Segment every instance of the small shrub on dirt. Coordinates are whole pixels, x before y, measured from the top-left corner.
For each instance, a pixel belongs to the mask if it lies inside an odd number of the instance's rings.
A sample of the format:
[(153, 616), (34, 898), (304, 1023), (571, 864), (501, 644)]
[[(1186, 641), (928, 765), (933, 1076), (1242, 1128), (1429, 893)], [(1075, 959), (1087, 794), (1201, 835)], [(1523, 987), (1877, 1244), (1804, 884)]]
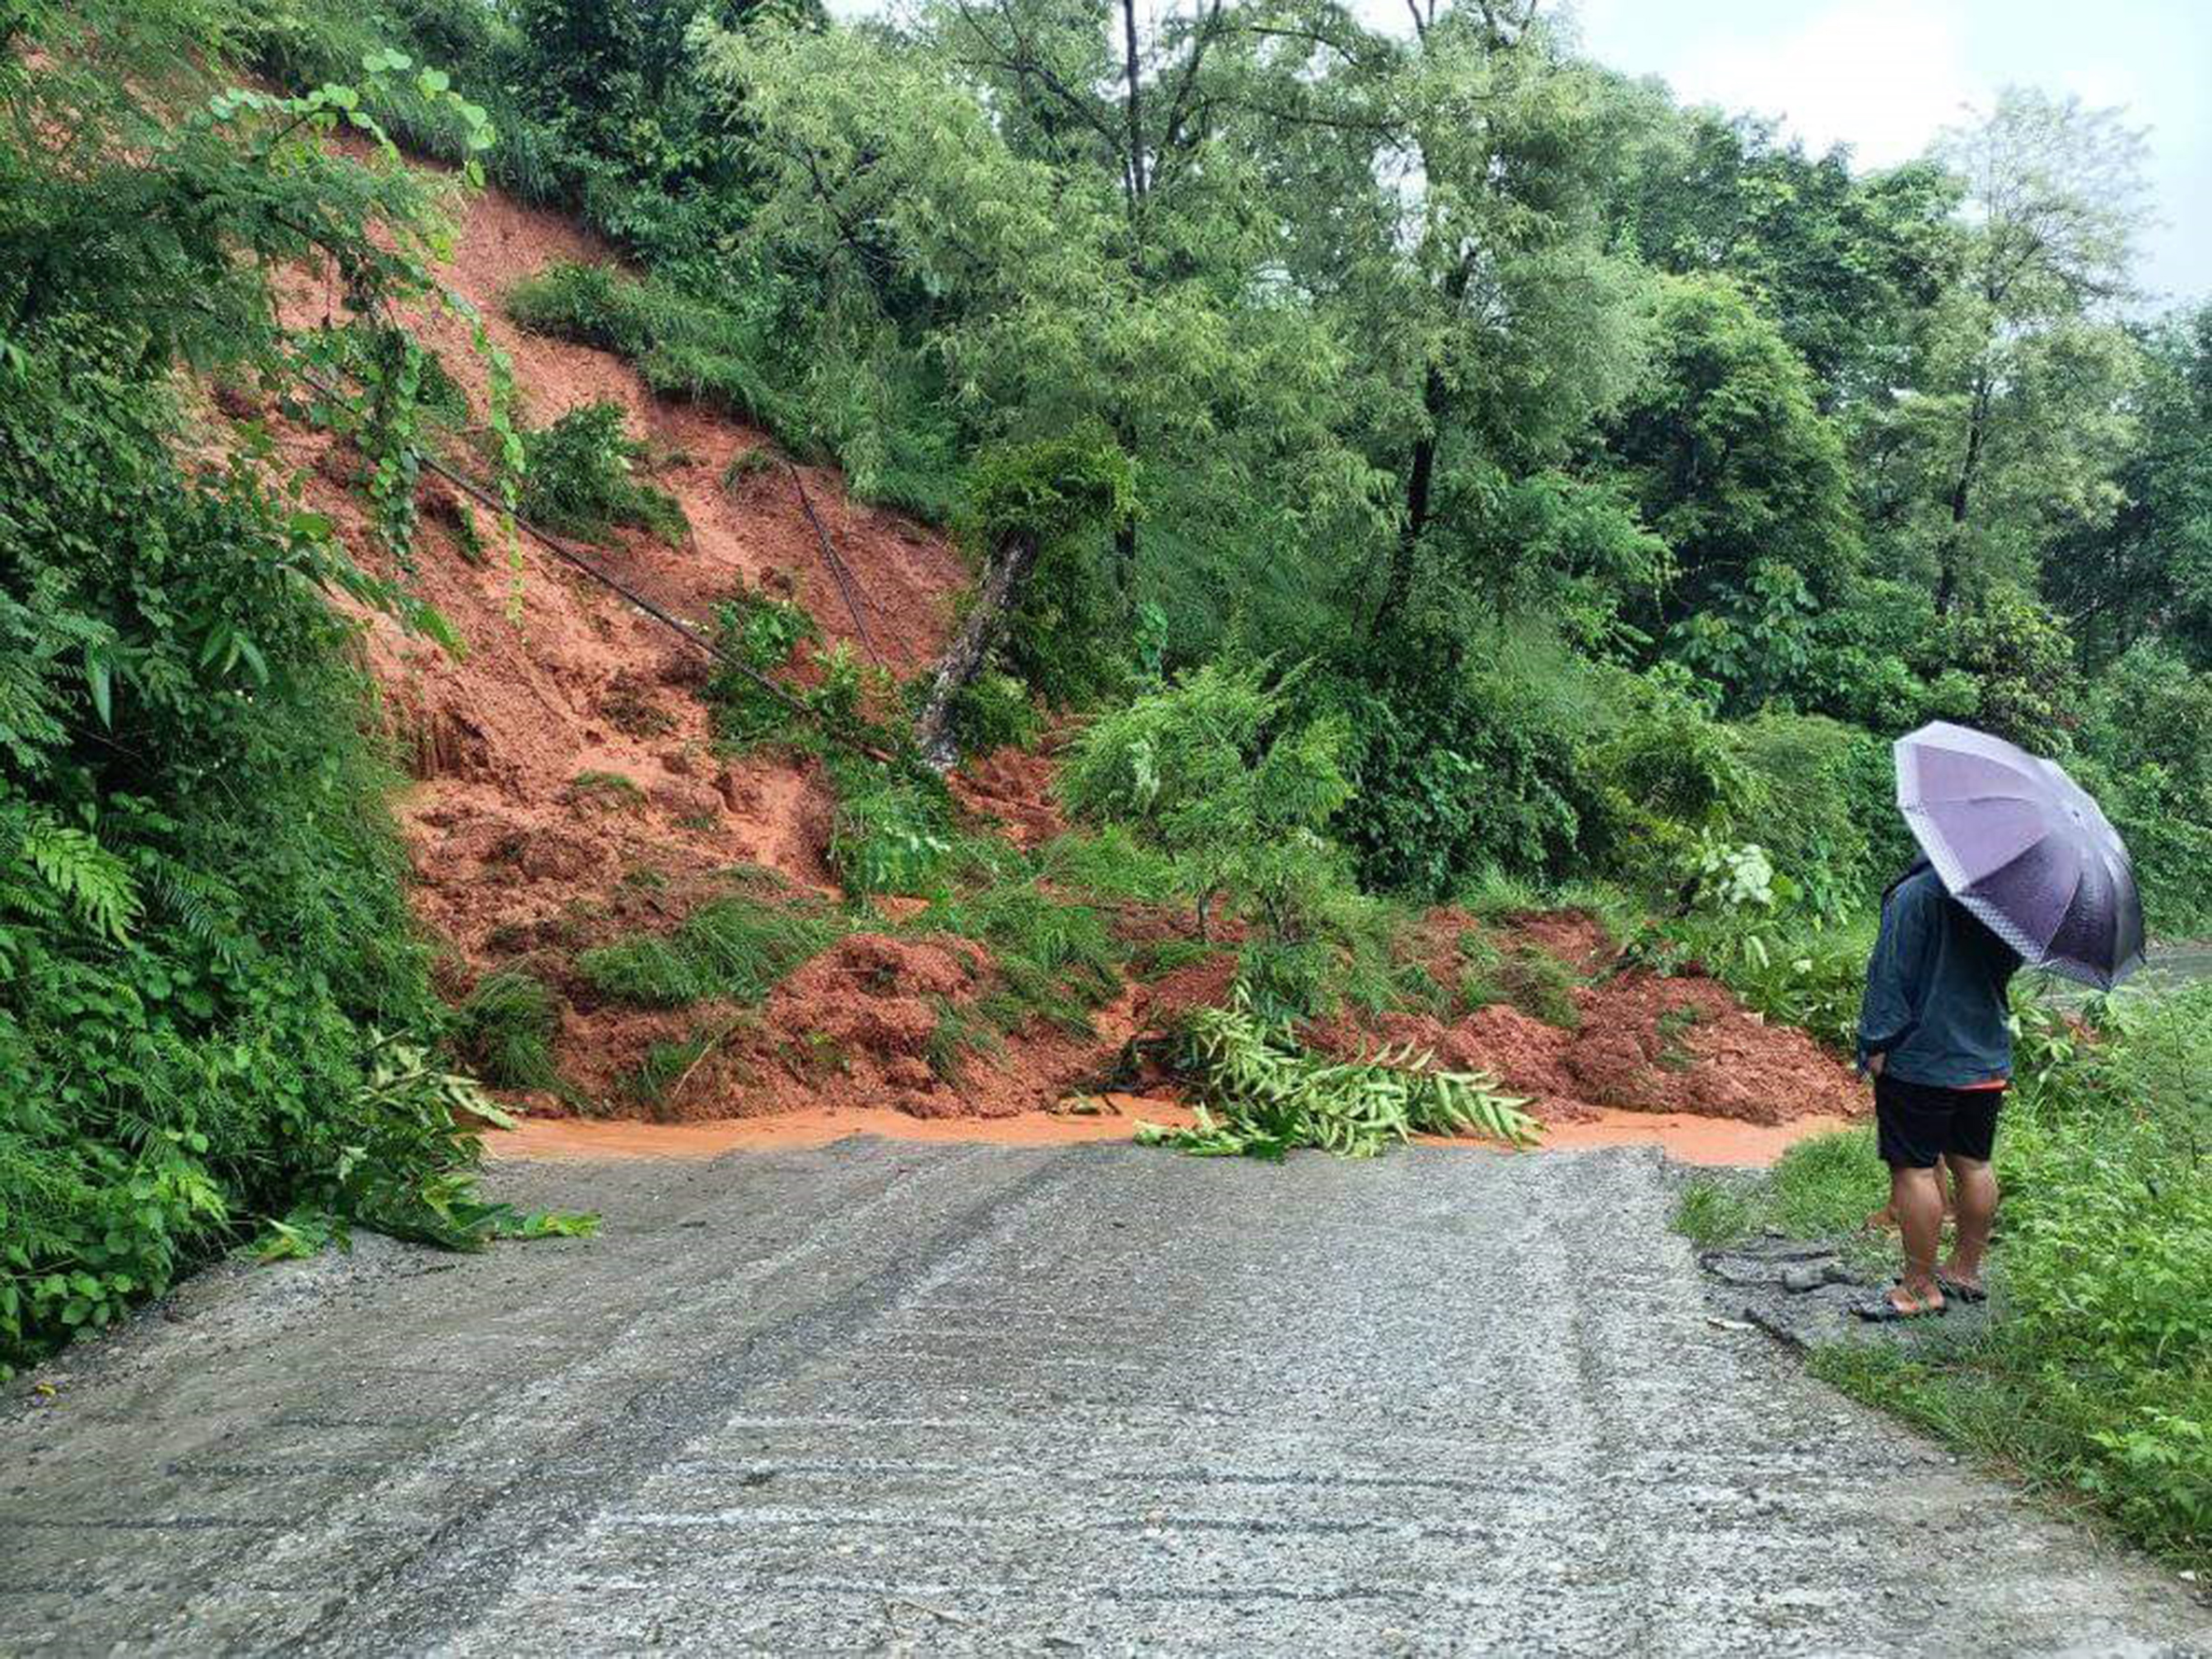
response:
[(751, 482), (772, 474), (777, 468), (777, 457), (764, 446), (756, 446), (739, 451), (732, 456), (722, 471), (721, 481), (725, 490), (736, 493)]
[(558, 1080), (551, 1046), (559, 1027), (559, 1008), (553, 992), (533, 974), (507, 969), (483, 977), (455, 1015), (447, 1041), (457, 1060), (482, 1080), (497, 1087), (511, 1089), (551, 1089)]
[(751, 673), (725, 665), (720, 668), (706, 690), (718, 737), (729, 745), (745, 746), (791, 734), (793, 710), (764, 689), (751, 675), (777, 676), (788, 670), (799, 647), (819, 639), (819, 630), (810, 615), (798, 605), (749, 591), (715, 606), (715, 642), (720, 652)]
[(945, 893), (957, 844), (952, 800), (941, 778), (916, 765), (893, 766), (839, 747), (827, 754), (827, 769), (838, 799), (827, 855), (847, 894), (858, 899), (881, 895), (939, 897)]
[(1684, 1004), (1662, 1012), (1655, 1023), (1655, 1034), (1660, 1041), (1655, 1063), (1664, 1069), (1687, 1071), (1694, 1063), (1695, 1057), (1686, 1044), (1687, 1034), (1701, 1018), (1700, 1010), (1695, 1005)]
[(1454, 990), (1454, 1003), (1460, 1011), (1470, 1012), (1503, 1002), (1535, 1019), (1569, 1031), (1579, 1028), (1580, 1013), (1571, 993), (1581, 978), (1558, 958), (1537, 947), (1522, 944), (1505, 953), (1485, 936), (1469, 929), (1460, 940), (1461, 970)]
[(1435, 1071), (1430, 1056), (1407, 1048), (1385, 1050), (1357, 1062), (1331, 1062), (1299, 1049), (1285, 1028), (1260, 1018), (1241, 994), (1228, 1009), (1202, 1009), (1190, 1015), (1183, 1030), (1182, 1064), (1201, 1101), (1195, 1127), (1183, 1131), (1141, 1124), (1140, 1141), (1207, 1155), (1246, 1155), (1279, 1160), (1296, 1148), (1312, 1147), (1355, 1157), (1373, 1156), (1421, 1133), (1485, 1135), (1518, 1145), (1535, 1139), (1535, 1123), (1484, 1074)]
[(525, 478), (520, 505), (525, 516), (556, 532), (587, 540), (604, 540), (617, 526), (635, 525), (648, 530), (674, 546), (681, 546), (690, 527), (674, 496), (637, 481), (636, 465), (646, 454), (645, 445), (626, 436), (622, 405), (602, 400), (572, 410), (547, 427), (524, 432)]
[(1507, 955), (1496, 970), (1508, 1000), (1528, 1016), (1566, 1031), (1578, 1029), (1582, 1018), (1571, 992), (1580, 982), (1575, 971), (1548, 953), (1533, 946), (1523, 946)]
[(613, 1002), (642, 1008), (673, 1008), (686, 1006), (706, 995), (706, 990), (688, 957), (665, 938), (644, 935), (582, 952), (576, 959), (577, 972), (603, 997)]
[(652, 1043), (637, 1066), (619, 1081), (620, 1092), (631, 1102), (649, 1108), (661, 1109), (675, 1106), (690, 1082), (710, 1063), (738, 1025), (732, 1021), (713, 1029), (694, 1032), (682, 1039)]
[(1130, 969), (1139, 978), (1146, 980), (1160, 979), (1180, 969), (1219, 955), (1224, 947), (1214, 943), (1191, 940), (1166, 940), (1140, 945), (1131, 952)]

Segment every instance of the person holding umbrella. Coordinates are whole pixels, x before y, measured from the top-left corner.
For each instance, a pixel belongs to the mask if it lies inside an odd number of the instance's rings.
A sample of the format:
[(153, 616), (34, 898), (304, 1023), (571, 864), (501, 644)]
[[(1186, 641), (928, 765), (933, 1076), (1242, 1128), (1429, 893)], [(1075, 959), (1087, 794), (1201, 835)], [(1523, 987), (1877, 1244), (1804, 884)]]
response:
[[(1891, 1210), (1902, 1236), (1904, 1270), (1896, 1285), (1855, 1309), (1868, 1320), (1893, 1321), (1941, 1315), (1951, 1300), (1982, 1300), (1981, 1264), (2000, 1197), (1991, 1164), (1999, 1110), (2012, 1070), (2008, 984), (2023, 961), (2108, 990), (2144, 959), (2141, 903), (2125, 847), (2096, 804), (2059, 767), (1985, 732), (1936, 721), (1897, 742), (1897, 801), (1923, 855), (1884, 895), (1881, 928), (1869, 963), (1858, 1032), (1859, 1066), (1874, 1080), (1879, 1153), (1891, 1171)], [(1945, 1209), (1942, 1169), (1951, 1173), (1957, 1230), (1950, 1259), (1937, 1262)]]

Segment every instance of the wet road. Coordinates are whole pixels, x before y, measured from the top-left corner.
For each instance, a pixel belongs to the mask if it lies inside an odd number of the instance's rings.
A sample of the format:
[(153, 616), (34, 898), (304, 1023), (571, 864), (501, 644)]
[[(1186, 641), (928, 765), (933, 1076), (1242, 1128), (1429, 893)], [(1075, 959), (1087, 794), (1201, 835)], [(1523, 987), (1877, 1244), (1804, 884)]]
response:
[(2117, 1554), (1806, 1378), (1762, 1337), (1716, 1327), (1686, 1247), (1664, 1230), (1672, 1192), (1654, 1154), (1625, 1150), (1520, 1158), (1421, 1149), (1365, 1165), (1307, 1156), (1279, 1169), (1131, 1149), (925, 1146), (873, 1140), (700, 1163), (511, 1166), (499, 1178), (518, 1197), (601, 1206), (607, 1235), (455, 1260), (368, 1240), (356, 1256), (205, 1276), (169, 1312), (44, 1373), (54, 1401), (0, 1410), (0, 1652), (231, 1653), (1411, 1653), (1701, 1654), (2212, 1653), (2212, 1618), (2166, 1575)]

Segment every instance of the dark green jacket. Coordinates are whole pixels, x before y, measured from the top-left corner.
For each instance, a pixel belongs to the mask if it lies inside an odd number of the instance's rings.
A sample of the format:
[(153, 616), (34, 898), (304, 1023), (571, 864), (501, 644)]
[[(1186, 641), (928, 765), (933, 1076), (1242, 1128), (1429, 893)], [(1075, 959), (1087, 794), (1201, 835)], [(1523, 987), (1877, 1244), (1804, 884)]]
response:
[(1890, 891), (1883, 903), (1881, 930), (1869, 962), (1858, 1033), (1858, 1057), (1862, 1070), (1873, 1053), (1885, 1053), (1884, 1075), (1925, 1085), (1959, 1087), (2009, 1075), (2012, 1057), (2006, 989), (2022, 958), (1948, 893), (1936, 872), (1923, 861)]

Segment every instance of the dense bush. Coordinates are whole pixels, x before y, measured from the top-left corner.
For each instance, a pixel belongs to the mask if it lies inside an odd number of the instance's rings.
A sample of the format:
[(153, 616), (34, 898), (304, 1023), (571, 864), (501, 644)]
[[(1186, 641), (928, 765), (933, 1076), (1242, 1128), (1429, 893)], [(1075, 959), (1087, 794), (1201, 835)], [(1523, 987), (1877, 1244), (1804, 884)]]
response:
[[(185, 423), (171, 375), (180, 358), (241, 378), (286, 376), (289, 343), (274, 324), (267, 272), (281, 260), (329, 259), (344, 272), (359, 314), (421, 289), (429, 202), (406, 175), (330, 154), (321, 141), (353, 94), (335, 90), (295, 101), (207, 89), (187, 51), (214, 37), (212, 12), (83, 7), (48, 41), (58, 60), (29, 77), (0, 62), (7, 136), (0, 139), (0, 1371), (166, 1287), (186, 1265), (260, 1229), (281, 1248), (302, 1248), (351, 1222), (466, 1247), (521, 1221), (470, 1196), (471, 1126), (491, 1106), (427, 1055), (441, 1020), (403, 900), (399, 857), (349, 629), (323, 601), (329, 588), (435, 627), (435, 620), (350, 565), (326, 522), (277, 489), (268, 439), (244, 427), (232, 446)], [(403, 434), (418, 406), (392, 383), (369, 386), (351, 412), (386, 482), (413, 476)], [(406, 77), (413, 97), (443, 96), (434, 79)], [(408, 66), (385, 61), (370, 72), (392, 85)]]
[(1353, 790), (1339, 829), (1368, 885), (1421, 896), (1439, 896), (1465, 876), (1493, 866), (1556, 878), (1577, 871), (1591, 855), (1582, 842), (1586, 828), (1602, 822), (1603, 808), (1589, 752), (1604, 728), (1601, 676), (1562, 649), (1526, 636), (1501, 635), (1486, 641), (1482, 655), (1468, 657), (1446, 639), (1413, 637), (1392, 640), (1315, 695), (1341, 712), (1349, 733), (1347, 768)]
[(679, 547), (690, 526), (674, 496), (637, 479), (637, 463), (647, 455), (646, 446), (626, 435), (623, 408), (614, 401), (599, 401), (573, 408), (547, 426), (522, 433), (524, 483), (519, 506), (527, 517), (553, 531), (589, 540), (602, 540), (616, 526), (636, 524)]

